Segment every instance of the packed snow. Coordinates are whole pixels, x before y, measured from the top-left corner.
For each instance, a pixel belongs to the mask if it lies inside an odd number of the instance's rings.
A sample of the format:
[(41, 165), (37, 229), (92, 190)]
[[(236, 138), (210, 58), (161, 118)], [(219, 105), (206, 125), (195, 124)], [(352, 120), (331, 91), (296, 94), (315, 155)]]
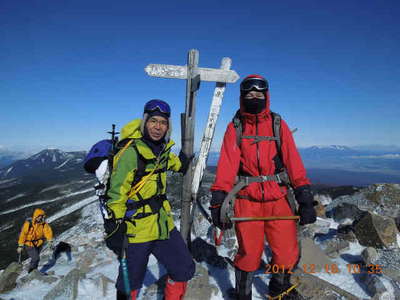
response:
[(41, 205), (41, 204), (45, 204), (61, 200), (77, 195), (87, 193), (93, 191), (93, 188), (88, 188), (90, 189), (85, 189), (77, 192), (71, 193), (67, 195), (60, 196), (53, 199), (43, 200), (38, 201), (30, 203), (8, 210), (1, 212), (0, 211), (0, 215), (4, 215), (7, 214), (24, 209), (24, 208)]
[[(106, 248), (102, 242), (103, 238), (102, 221), (99, 211), (98, 204), (95, 197), (90, 197), (82, 201), (81, 206), (87, 205), (82, 210), (80, 223), (66, 231), (56, 238), (57, 241), (64, 241), (73, 245), (72, 259), (70, 263), (63, 254), (54, 267), (49, 271), (49, 275), (59, 279), (54, 283), (46, 283), (36, 280), (24, 284), (20, 279), (17, 282), (17, 288), (10, 292), (2, 295), (2, 298), (18, 300), (33, 300), (42, 299), (59, 281), (61, 277), (66, 275), (74, 268), (82, 269), (82, 256), (93, 253), (89, 270), (84, 278), (80, 279), (78, 286), (78, 299), (83, 300), (96, 299), (115, 300), (115, 291), (114, 284), (117, 274), (118, 262), (114, 254)], [(362, 285), (357, 280), (357, 276), (348, 272), (347, 265), (349, 261), (341, 258), (347, 256), (357, 259), (364, 247), (356, 243), (351, 243), (350, 249), (334, 261), (341, 272), (331, 275), (322, 271), (315, 275), (345, 290), (361, 299), (370, 299)], [(229, 265), (224, 269), (211, 266), (204, 262), (200, 262), (202, 266), (208, 270), (210, 284), (217, 286), (217, 291), (213, 292), (211, 299), (215, 300), (226, 298), (226, 291), (234, 286), (234, 269)], [(143, 287), (138, 299), (142, 299), (144, 289), (154, 283), (165, 273), (165, 269), (157, 263), (156, 259), (151, 255)], [(255, 275), (253, 290), (253, 299), (266, 299), (267, 287), (271, 275), (258, 270)], [(196, 234), (212, 245), (207, 223), (201, 222), (196, 225)], [(79, 208), (78, 204), (49, 217), (50, 222)], [(45, 258), (50, 256), (50, 250), (45, 248), (42, 254), (42, 258), (39, 268), (47, 262)], [(217, 248), (219, 255), (227, 256), (230, 249), (223, 245)], [(265, 251), (263, 259), (268, 261), (270, 251)], [(25, 261), (23, 273), (20, 278), (26, 275), (27, 261)], [(104, 282), (104, 277), (109, 284), (100, 288), (100, 282)], [(331, 228), (336, 228), (338, 224), (329, 219), (331, 223)], [(395, 299), (390, 297), (392, 295), (388, 289), (388, 299)]]

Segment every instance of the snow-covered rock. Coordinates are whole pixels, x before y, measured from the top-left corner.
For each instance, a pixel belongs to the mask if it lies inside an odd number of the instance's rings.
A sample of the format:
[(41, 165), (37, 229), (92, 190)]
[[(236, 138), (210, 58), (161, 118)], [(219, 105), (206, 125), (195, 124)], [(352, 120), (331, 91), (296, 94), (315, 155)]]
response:
[(357, 238), (362, 245), (366, 246), (370, 246), (376, 248), (398, 248), (397, 240), (397, 236), (398, 232), (396, 225), (393, 219), (389, 217), (383, 217), (375, 214), (367, 213), (354, 227)]
[(15, 288), (17, 279), (22, 270), (22, 266), (16, 262), (12, 262), (0, 275), (0, 293), (6, 292), (11, 290)]

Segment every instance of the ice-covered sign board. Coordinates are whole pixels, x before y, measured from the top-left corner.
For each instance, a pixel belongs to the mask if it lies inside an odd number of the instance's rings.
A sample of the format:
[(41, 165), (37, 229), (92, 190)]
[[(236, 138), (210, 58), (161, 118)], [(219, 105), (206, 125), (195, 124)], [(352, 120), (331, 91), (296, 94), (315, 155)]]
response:
[[(188, 70), (187, 66), (183, 66), (160, 64), (150, 64), (145, 67), (146, 73), (151, 76), (156, 77), (169, 78), (184, 79), (188, 79)], [(208, 68), (197, 68), (201, 81), (221, 82), (228, 83), (234, 83), (239, 79), (239, 75), (233, 70), (228, 70)]]

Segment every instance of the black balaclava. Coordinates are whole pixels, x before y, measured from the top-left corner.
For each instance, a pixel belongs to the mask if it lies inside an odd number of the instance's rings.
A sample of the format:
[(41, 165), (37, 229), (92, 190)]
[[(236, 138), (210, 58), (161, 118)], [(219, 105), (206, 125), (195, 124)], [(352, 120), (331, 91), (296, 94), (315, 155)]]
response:
[[(256, 74), (252, 74), (244, 78), (240, 85), (241, 107), (244, 112), (251, 114), (257, 114), (263, 112), (267, 107), (267, 103), (268, 99), (267, 95), (268, 87), (268, 82), (265, 78), (261, 76)], [(258, 91), (263, 93), (265, 99), (252, 98), (250, 99), (245, 99), (245, 96), (252, 91)]]
[(251, 114), (257, 114), (262, 112), (266, 107), (266, 99), (253, 98), (247, 99), (243, 97), (242, 99), (242, 103), (244, 108), (244, 111)]

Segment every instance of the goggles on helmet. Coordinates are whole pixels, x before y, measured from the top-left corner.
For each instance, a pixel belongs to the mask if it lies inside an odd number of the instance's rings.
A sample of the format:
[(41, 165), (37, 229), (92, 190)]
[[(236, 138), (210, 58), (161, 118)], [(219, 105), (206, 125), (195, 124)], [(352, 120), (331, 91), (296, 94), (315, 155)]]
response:
[(146, 113), (150, 113), (158, 110), (159, 111), (162, 113), (166, 114), (168, 117), (169, 119), (171, 112), (170, 107), (166, 102), (158, 100), (152, 100), (148, 102), (147, 102), (144, 108), (144, 112)]
[(246, 79), (240, 84), (240, 90), (246, 92), (248, 92), (252, 90), (261, 91), (261, 92), (266, 91), (269, 89), (268, 83), (265, 79), (253, 77)]

